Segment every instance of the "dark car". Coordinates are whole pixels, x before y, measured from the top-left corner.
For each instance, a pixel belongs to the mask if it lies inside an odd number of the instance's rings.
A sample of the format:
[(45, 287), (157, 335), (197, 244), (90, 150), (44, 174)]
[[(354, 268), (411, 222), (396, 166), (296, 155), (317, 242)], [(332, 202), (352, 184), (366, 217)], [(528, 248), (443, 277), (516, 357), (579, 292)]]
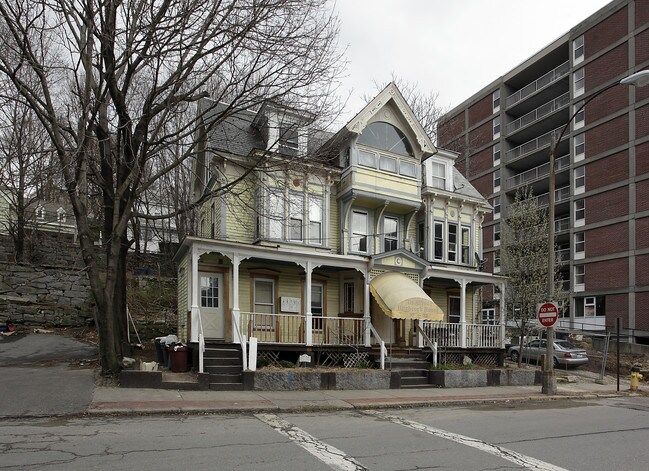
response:
[[(554, 343), (554, 366), (577, 366), (586, 364), (588, 360), (587, 352), (583, 349), (575, 347), (566, 340), (556, 340)], [(523, 348), (522, 359), (527, 362), (540, 364), (542, 355), (546, 354), (547, 348), (547, 342), (544, 338), (528, 342)], [(521, 355), (520, 350), (520, 346), (512, 346), (509, 351), (509, 355), (512, 361), (517, 362)]]

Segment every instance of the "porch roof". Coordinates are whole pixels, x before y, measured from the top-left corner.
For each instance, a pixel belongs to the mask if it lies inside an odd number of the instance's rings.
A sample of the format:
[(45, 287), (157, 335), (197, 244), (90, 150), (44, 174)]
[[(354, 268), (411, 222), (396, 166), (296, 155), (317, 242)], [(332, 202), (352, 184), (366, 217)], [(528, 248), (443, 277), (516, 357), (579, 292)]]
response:
[(443, 312), (415, 282), (402, 273), (396, 272), (386, 272), (374, 277), (370, 283), (370, 289), (377, 302), (386, 315), (393, 318), (402, 319), (416, 319), (434, 321), (441, 321), (444, 316)]
[(294, 247), (253, 245), (241, 243), (188, 236), (184, 240), (173, 258), (177, 262), (194, 250), (200, 255), (212, 252), (222, 254), (231, 259), (235, 254), (243, 260), (251, 258), (260, 258), (277, 261), (289, 261), (300, 265), (310, 262), (315, 266), (329, 266), (354, 269), (364, 272), (368, 269), (369, 257), (350, 255), (342, 255), (312, 250), (306, 250)]

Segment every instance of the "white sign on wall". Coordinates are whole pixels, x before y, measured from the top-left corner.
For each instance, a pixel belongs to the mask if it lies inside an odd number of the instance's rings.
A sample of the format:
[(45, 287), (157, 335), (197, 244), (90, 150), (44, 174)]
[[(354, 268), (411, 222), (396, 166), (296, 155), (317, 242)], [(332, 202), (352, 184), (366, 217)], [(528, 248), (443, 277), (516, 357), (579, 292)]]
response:
[(301, 311), (301, 300), (300, 298), (280, 296), (281, 312), (298, 313)]

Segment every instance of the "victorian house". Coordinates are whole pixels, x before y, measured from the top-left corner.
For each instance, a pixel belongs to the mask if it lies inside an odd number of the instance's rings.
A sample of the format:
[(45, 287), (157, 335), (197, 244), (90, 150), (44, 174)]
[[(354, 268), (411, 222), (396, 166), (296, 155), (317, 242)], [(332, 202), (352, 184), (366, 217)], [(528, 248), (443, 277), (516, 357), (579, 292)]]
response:
[(374, 361), (386, 368), (385, 356), (424, 351), (442, 361), (461, 362), (465, 355), (480, 363), (495, 364), (503, 361), (504, 321), (496, 302), (483, 307), (482, 290), (487, 285), (504, 289), (504, 278), (483, 271), (481, 225), (485, 214), (492, 210), (487, 202), (454, 167), (455, 153), (435, 147), (394, 84), (390, 84), (337, 133), (329, 134), (309, 129), (307, 116), (269, 102), (258, 110), (240, 113), (210, 128), (211, 110), (223, 105), (206, 100), (199, 105), (205, 131), (197, 135), (199, 147), (192, 190), (199, 207), (198, 234), (183, 240), (175, 257), (179, 267), (179, 336), (198, 347), (198, 370), (214, 373), (231, 361), (213, 353), (226, 347), (235, 352), (237, 367), (254, 369), (258, 358), (292, 360), (309, 358), (310, 364), (335, 364), (346, 359)]

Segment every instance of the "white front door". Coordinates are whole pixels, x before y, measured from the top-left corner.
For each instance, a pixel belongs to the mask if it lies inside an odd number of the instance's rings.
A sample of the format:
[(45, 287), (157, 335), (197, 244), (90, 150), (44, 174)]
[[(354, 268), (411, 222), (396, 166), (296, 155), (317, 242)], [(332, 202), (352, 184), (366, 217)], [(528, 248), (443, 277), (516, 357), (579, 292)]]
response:
[(211, 273), (199, 272), (200, 284), (200, 310), (204, 336), (206, 338), (213, 338), (224, 339), (224, 319), (223, 296), (224, 290), (222, 273)]

